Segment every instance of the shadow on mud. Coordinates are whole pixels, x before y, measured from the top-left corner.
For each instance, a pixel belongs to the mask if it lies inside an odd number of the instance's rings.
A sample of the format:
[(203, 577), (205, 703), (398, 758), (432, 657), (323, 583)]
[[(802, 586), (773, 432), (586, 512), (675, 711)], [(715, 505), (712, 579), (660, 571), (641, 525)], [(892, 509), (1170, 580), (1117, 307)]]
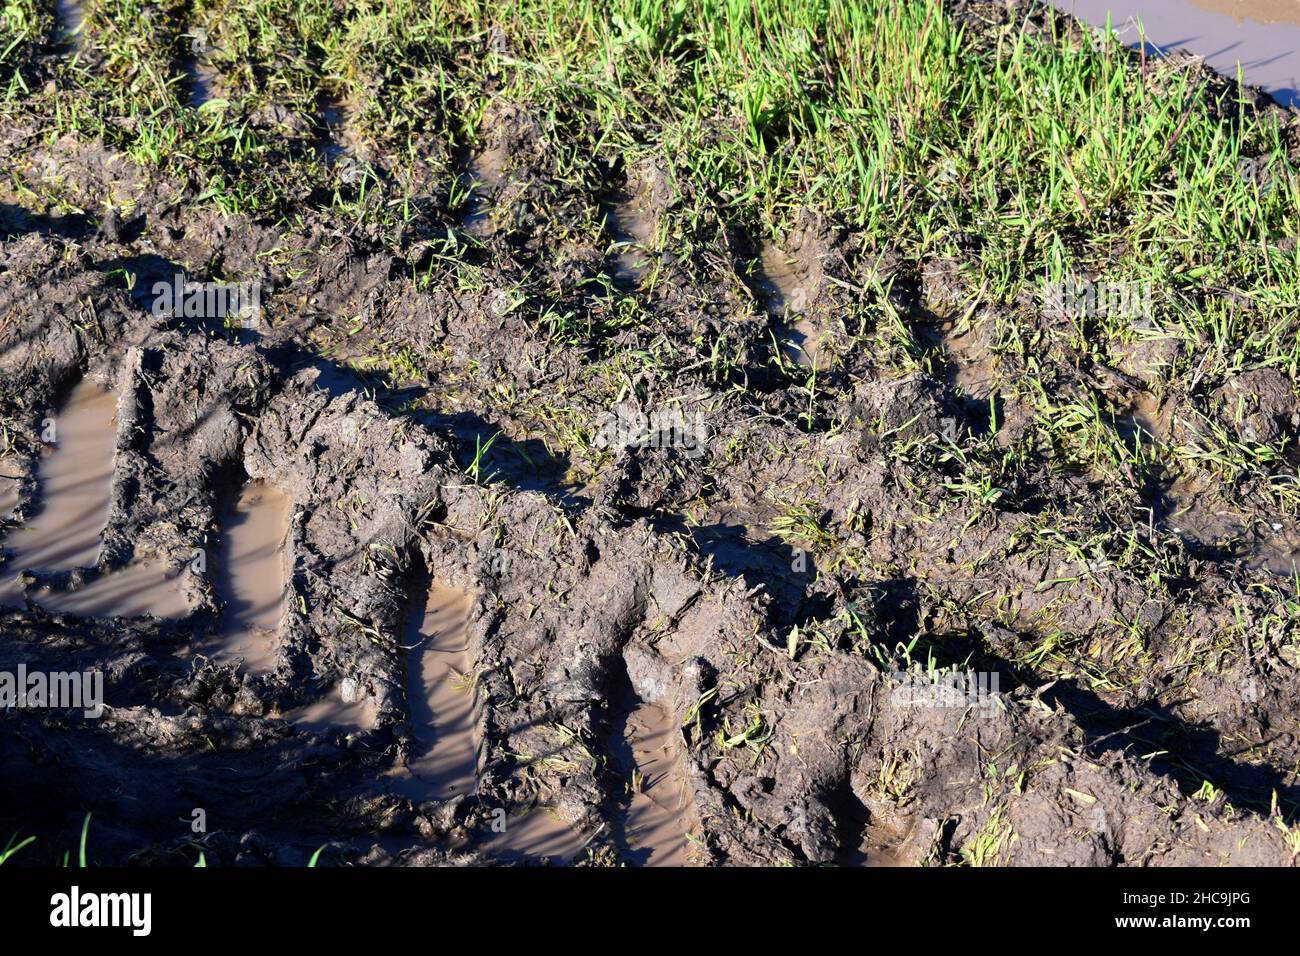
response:
[(94, 233), (95, 228), (89, 217), (80, 213), (73, 213), (66, 216), (53, 216), (32, 213), (20, 206), (0, 202), (0, 240), (13, 241), (29, 234), (80, 241), (90, 238)]
[[(1173, 782), (1185, 797), (1198, 795), (1208, 781), (1220, 790), (1233, 806), (1266, 815), (1271, 813), (1274, 793), (1284, 817), (1300, 809), (1300, 786), (1285, 784), (1286, 774), (1273, 766), (1240, 762), (1231, 758), (1267, 744), (1270, 740), (1233, 745), (1210, 725), (1187, 722), (1162, 703), (1148, 702), (1129, 707), (1117, 707), (1075, 681), (1066, 678), (1050, 683), (1038, 693), (1044, 703), (1060, 705), (1077, 723), (1087, 737), (1084, 749), (1093, 753), (1123, 752)], [(1012, 686), (1034, 687), (1042, 683), (1039, 674), (991, 651), (978, 635), (971, 634), (961, 640), (926, 643), (919, 651), (925, 653), (932, 648), (943, 648), (945, 663), (957, 663), (1009, 677)]]

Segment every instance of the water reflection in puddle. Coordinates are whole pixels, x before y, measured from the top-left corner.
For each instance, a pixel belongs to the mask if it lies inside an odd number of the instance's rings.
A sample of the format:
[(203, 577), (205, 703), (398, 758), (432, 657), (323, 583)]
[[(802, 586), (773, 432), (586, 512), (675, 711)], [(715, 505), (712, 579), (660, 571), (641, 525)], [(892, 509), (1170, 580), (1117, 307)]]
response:
[(461, 177), (462, 185), (470, 191), (464, 203), (461, 224), (462, 229), (471, 236), (482, 237), (490, 234), (494, 231), (493, 216), (493, 199), (503, 184), (506, 155), (504, 147), (498, 146), (471, 156)]
[(754, 288), (764, 309), (779, 322), (775, 331), (785, 359), (803, 366), (811, 366), (816, 362), (819, 350), (814, 325), (805, 313), (807, 293), (798, 263), (787, 256), (775, 245), (767, 243), (762, 248), (753, 279)]
[[(474, 658), (468, 643), (467, 622), (472, 603), (472, 595), (436, 580), (429, 586), (425, 599), (410, 610), (404, 644), (408, 647), (407, 690), (411, 716), (413, 743), (407, 766), (388, 776), (391, 788), (414, 802), (441, 801), (473, 794), (477, 787), (479, 698), (473, 679)], [(544, 858), (567, 862), (579, 854), (585, 839), (547, 807), (535, 806), (522, 811), (501, 809), (490, 813), (469, 847), (504, 860), (535, 861)]]
[(692, 824), (686, 779), (677, 751), (678, 728), (660, 707), (628, 697), (621, 706), (626, 715), (610, 741), (611, 767), (627, 785), (630, 796), (618, 833), (624, 858), (632, 864), (654, 866), (683, 866), (688, 864), (690, 845), (687, 835)]
[(287, 497), (263, 481), (246, 482), (237, 499), (223, 517), (214, 572), (217, 594), (223, 606), (220, 628), (202, 650), (215, 660), (226, 662), (243, 659), (243, 668), (251, 673), (264, 673), (274, 669), (279, 647), (278, 636), (284, 612), (284, 598), (286, 579), (285, 548), (291, 504)]
[[(76, 385), (54, 421), (53, 448), (38, 467), (39, 509), (29, 521), (11, 530), (4, 543), (14, 553), (0, 575), (0, 602), (12, 606), (25, 606), (18, 576), (23, 570), (50, 573), (93, 568), (99, 559), (100, 537), (109, 517), (116, 436), (117, 394), (84, 379)], [(36, 589), (30, 594), (47, 611), (101, 617), (153, 615), (164, 618), (180, 618), (192, 610), (177, 575), (158, 561), (140, 560), (124, 568), (92, 577), (87, 584), (73, 590)]]
[(623, 288), (636, 288), (653, 264), (648, 249), (656, 236), (656, 223), (653, 214), (641, 201), (624, 197), (606, 210), (607, 229), (615, 241), (614, 276), (616, 284)]
[(1146, 42), (1167, 53), (1180, 47), (1205, 58), (1207, 66), (1234, 80), (1240, 62), (1245, 83), (1262, 88), (1284, 105), (1300, 105), (1300, 5), (1288, 0), (1082, 0), (1051, 0), (1054, 6), (1098, 28), (1105, 26), (1108, 13), (1122, 41), (1133, 48), (1141, 43), (1137, 22), (1143, 23)]

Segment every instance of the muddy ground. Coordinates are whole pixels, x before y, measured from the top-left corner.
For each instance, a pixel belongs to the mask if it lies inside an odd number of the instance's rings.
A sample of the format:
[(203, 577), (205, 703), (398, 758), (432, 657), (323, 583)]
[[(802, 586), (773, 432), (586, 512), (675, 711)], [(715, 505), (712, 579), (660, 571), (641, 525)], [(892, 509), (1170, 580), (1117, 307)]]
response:
[[(323, 193), (343, 193), (360, 209), (392, 195), (379, 154), (360, 183), (334, 155), (288, 225), (196, 202), (204, 186), (76, 133), (55, 134), (48, 102), (35, 98), (0, 134), (0, 414), (16, 503), (0, 545), (41, 511), (42, 428), (85, 377), (117, 390), (110, 504), (94, 566), (23, 578), (26, 607), (0, 607), (0, 669), (102, 670), (108, 707), (102, 719), (23, 708), (0, 713), (0, 833), (38, 836), (13, 863), (51, 863), (76, 847), (87, 812), (95, 864), (303, 865), (320, 846), (331, 865), (559, 863), (564, 855), (494, 845), (493, 820), (540, 806), (579, 837), (569, 863), (647, 862), (626, 826), (638, 798), (630, 716), (653, 704), (669, 728), (655, 766), (681, 782), (671, 862), (710, 865), (862, 863), (1060, 865), (1290, 864), (1300, 850), (1298, 597), (1288, 574), (1297, 528), (1262, 474), (1230, 486), (1183, 473), (1153, 480), (1062, 462), (1023, 391), (1023, 360), (994, 341), (998, 305), (960, 314), (962, 263), (866, 254), (843, 225), (809, 211), (775, 251), (718, 215), (700, 224), (696, 249), (642, 251), (681, 200), (657, 164), (607, 164), (597, 182), (561, 176), (528, 108), (498, 100), (484, 114), (473, 156), (430, 138), (423, 205), (393, 231), (346, 219)], [(1043, 343), (1034, 373), (1059, 402), (1104, 395), (1116, 443), (1192, 441), (1208, 429), (1249, 430), (1251, 440), (1277, 449), (1273, 474), (1295, 472), (1300, 399), (1285, 373), (1261, 368), (1217, 382), (1171, 375), (1199, 360), (1155, 336), (1115, 349), (1109, 365), (1076, 362), (1050, 313), (1027, 307), (1013, 318)], [(406, 629), (431, 580), (470, 595), (464, 631), (475, 692), (476, 775), (471, 792), (429, 800), (394, 781), (416, 749)], [(287, 496), (283, 609), (266, 668), (203, 653), (229, 614), (214, 560), (224, 512), (251, 481)], [(180, 616), (84, 617), (47, 610), (40, 593), (74, 590), (144, 559), (167, 566), (188, 602)], [(150, 289), (180, 272), (194, 281), (260, 280), (264, 307), (258, 328), (155, 312)], [(997, 674), (997, 693), (959, 706), (919, 706), (898, 690), (908, 668)], [(880, 288), (906, 321), (911, 347), (854, 310)], [(991, 495), (962, 490), (962, 455), (1006, 461)], [(65, 82), (55, 41), (32, 62), (33, 88)], [(480, 182), (484, 197), (468, 210), (445, 203), (447, 176)], [(675, 424), (648, 437), (610, 426), (659, 414)], [(291, 717), (325, 700), (352, 708), (308, 723)], [(344, 159), (366, 149), (336, 135)]]

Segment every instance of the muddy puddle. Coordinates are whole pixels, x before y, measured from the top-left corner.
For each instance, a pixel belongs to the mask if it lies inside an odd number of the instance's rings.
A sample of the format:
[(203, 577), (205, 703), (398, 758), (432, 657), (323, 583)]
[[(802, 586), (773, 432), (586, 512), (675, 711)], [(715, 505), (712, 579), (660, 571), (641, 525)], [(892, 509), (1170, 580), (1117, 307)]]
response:
[(505, 181), (504, 174), (506, 152), (504, 147), (499, 146), (470, 155), (465, 163), (460, 177), (462, 188), (469, 190), (468, 197), (464, 201), (460, 227), (467, 233), (474, 236), (486, 236), (494, 231), (493, 218), (494, 200)]
[(1239, 63), (1245, 83), (1262, 88), (1285, 106), (1300, 105), (1300, 5), (1292, 0), (1052, 0), (1053, 5), (1097, 27), (1103, 27), (1109, 12), (1113, 26), (1125, 43), (1136, 48), (1141, 42), (1138, 21), (1144, 26), (1147, 45), (1165, 53), (1181, 48), (1204, 58), (1207, 66), (1235, 80)]
[(865, 832), (857, 843), (840, 852), (836, 860), (837, 865), (845, 867), (874, 868), (887, 868), (908, 866), (909, 864), (895, 848), (881, 844), (877, 836), (870, 832)]
[(684, 866), (689, 864), (691, 845), (687, 835), (693, 823), (685, 774), (677, 752), (679, 731), (667, 713), (655, 705), (640, 701), (630, 694), (622, 698), (617, 709), (623, 716), (616, 724), (609, 745), (611, 768), (626, 786), (625, 809), (616, 827), (616, 835), (625, 863), (647, 866)]
[(218, 76), (207, 53), (205, 40), (201, 36), (191, 39), (191, 51), (185, 62), (184, 90), (190, 107), (197, 110), (212, 102), (216, 96)]
[(477, 730), (479, 703), (473, 680), (473, 662), (467, 642), (466, 626), (472, 598), (468, 593), (434, 582), (422, 607), (413, 607), (408, 615), (405, 641), (407, 652), (407, 690), (412, 724), (413, 746), (405, 771), (394, 779), (394, 789), (415, 801), (446, 800), (475, 791), (479, 748)]
[(1281, 577), (1293, 577), (1300, 568), (1300, 531), (1292, 519), (1279, 515), (1270, 521), (1266, 518), (1247, 524), (1238, 513), (1216, 504), (1212, 494), (1179, 480), (1163, 491), (1158, 513), (1164, 512), (1159, 523), (1182, 538), (1196, 551), (1209, 559), (1237, 561), (1252, 569), (1265, 571)]
[(515, 813), (507, 813), (504, 820), (505, 831), (490, 834), (480, 845), (481, 850), (501, 860), (529, 862), (544, 860), (565, 863), (575, 860), (582, 853), (586, 840), (575, 828), (565, 822), (549, 807), (535, 806)]
[(85, 617), (141, 617), (149, 615), (165, 619), (179, 619), (185, 617), (192, 609), (177, 573), (158, 563), (143, 563), (125, 567), (95, 578), (81, 588), (65, 590), (39, 589), (30, 593), (38, 605), (51, 612), (74, 614)]
[[(417, 804), (473, 795), (476, 790), (480, 746), (478, 722), (482, 705), (473, 679), (474, 659), (468, 644), (467, 625), (473, 596), (436, 580), (428, 587), (424, 601), (414, 603), (408, 615), (404, 644), (407, 649), (407, 689), (412, 725), (412, 746), (406, 767), (388, 777), (389, 788)], [(506, 860), (568, 862), (579, 854), (585, 841), (581, 834), (544, 805), (512, 810), (489, 808), (488, 821), (469, 847)]]
[(614, 242), (614, 281), (620, 287), (626, 289), (637, 287), (650, 270), (653, 263), (648, 249), (656, 235), (656, 224), (654, 216), (644, 203), (623, 195), (606, 209), (606, 227)]
[[(100, 536), (108, 520), (116, 439), (117, 395), (84, 378), (73, 390), (48, 428), (52, 447), (38, 467), (37, 480), (40, 496), (38, 509), (29, 521), (12, 529), (2, 543), (13, 553), (10, 561), (0, 573), (0, 602), (12, 606), (25, 606), (18, 575), (23, 571), (53, 573), (95, 568), (100, 553)], [(47, 611), (97, 617), (153, 615), (164, 618), (182, 618), (191, 608), (177, 573), (158, 561), (142, 560), (106, 574), (90, 574), (85, 584), (64, 589), (36, 588), (29, 593)]]
[(905, 829), (892, 821), (874, 820), (864, 804), (853, 794), (841, 795), (836, 816), (839, 821), (841, 848), (834, 860), (835, 866), (875, 868), (911, 866), (901, 848), (905, 844), (907, 835)]
[[(349, 127), (351, 108), (340, 100), (322, 94), (320, 102), (322, 132), (317, 144), (317, 149), (325, 163), (331, 166), (355, 163), (353, 143)], [(346, 176), (356, 179), (359, 173), (345, 167)]]
[(278, 636), (282, 621), (287, 580), (285, 547), (290, 514), (290, 500), (275, 488), (261, 481), (247, 482), (222, 516), (213, 576), (222, 610), (221, 624), (217, 632), (201, 649), (218, 662), (242, 659), (245, 671), (262, 674), (274, 669), (278, 652)]
[(971, 404), (977, 406), (985, 405), (994, 394), (998, 383), (998, 362), (996, 354), (987, 344), (979, 330), (955, 321), (919, 315), (912, 331), (918, 343), (935, 354), (937, 361), (934, 373), (955, 389)]
[(20, 499), (19, 491), (22, 474), (21, 466), (16, 460), (5, 458), (0, 458), (0, 521), (10, 516)]
[(778, 323), (775, 333), (785, 360), (805, 366), (817, 365), (820, 351), (815, 327), (806, 314), (807, 296), (804, 281), (806, 277), (796, 260), (788, 256), (772, 243), (765, 243), (754, 269), (753, 287), (763, 307)]
[(332, 731), (364, 731), (372, 729), (376, 722), (376, 714), (373, 704), (368, 700), (345, 702), (340, 688), (334, 687), (318, 701), (283, 714), (285, 719), (295, 724), (302, 730), (318, 733), (328, 733)]

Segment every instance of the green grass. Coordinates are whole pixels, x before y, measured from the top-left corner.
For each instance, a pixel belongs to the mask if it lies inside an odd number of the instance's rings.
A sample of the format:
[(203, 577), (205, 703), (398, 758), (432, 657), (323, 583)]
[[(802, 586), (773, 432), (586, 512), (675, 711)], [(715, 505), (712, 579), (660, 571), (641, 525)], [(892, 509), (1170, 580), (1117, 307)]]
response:
[(0, 852), (0, 865), (4, 864), (20, 851), (27, 846), (34, 842), (36, 838), (32, 836), (19, 840), (17, 834), (13, 834), (6, 843), (5, 847)]

